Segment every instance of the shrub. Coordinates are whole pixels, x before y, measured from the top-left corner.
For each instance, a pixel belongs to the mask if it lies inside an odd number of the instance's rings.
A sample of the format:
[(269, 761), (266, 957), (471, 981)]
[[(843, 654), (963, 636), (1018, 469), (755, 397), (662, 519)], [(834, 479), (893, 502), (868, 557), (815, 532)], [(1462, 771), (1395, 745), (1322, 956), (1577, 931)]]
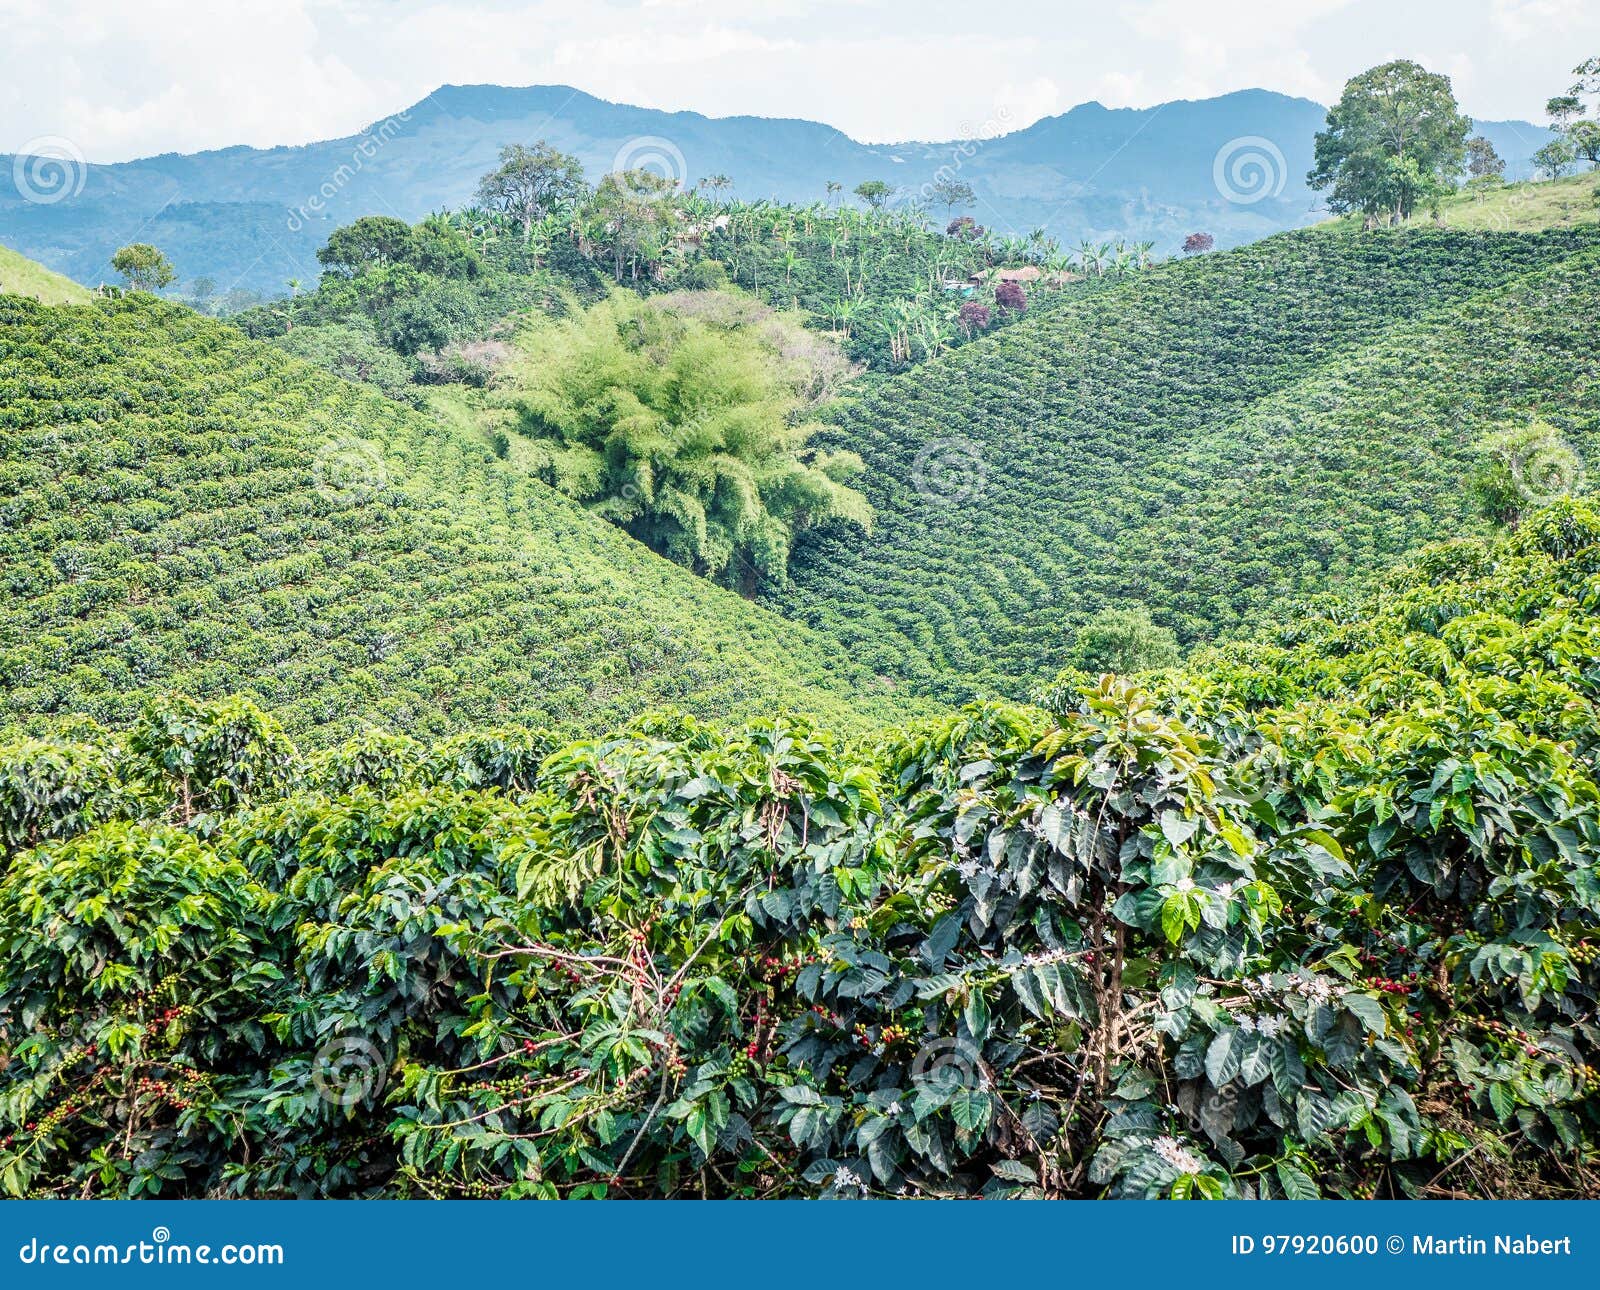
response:
[(114, 750), (103, 745), (63, 739), (22, 739), (0, 744), (0, 848), (7, 853), (54, 839), (70, 837), (117, 816), (124, 806), (124, 790), (116, 775)]
[[(279, 798), (236, 805), (197, 830), (115, 820), (19, 854), (0, 888), (0, 1029), (11, 1046), (0, 1074), (0, 1185), (8, 1194), (326, 1196), (1546, 1196), (1592, 1193), (1582, 1167), (1600, 1138), (1596, 1098), (1600, 806), (1596, 620), (1588, 603), (1600, 514), (1571, 500), (1531, 516), (1498, 544), (1452, 543), (1399, 572), (1367, 600), (1304, 615), (1281, 640), (1217, 649), (1140, 687), (1109, 676), (1087, 684), (1056, 714), (992, 703), (898, 729), (868, 752), (787, 717), (722, 730), (667, 711), (605, 737), (553, 747), (526, 730), (479, 731), (427, 748), (377, 736), (318, 757)], [(120, 753), (116, 779), (140, 778), (145, 763)]]
[(970, 331), (980, 331), (990, 326), (991, 314), (989, 307), (978, 301), (966, 301), (961, 305), (958, 315), (961, 325)]
[(1077, 630), (1068, 654), (1068, 666), (1090, 674), (1109, 672), (1125, 675), (1174, 666), (1179, 660), (1178, 642), (1171, 630), (1154, 624), (1145, 606), (1132, 606), (1124, 609), (1106, 608)]
[(9, 1046), (0, 1152), (0, 1186), (9, 1194), (112, 1194), (130, 1197), (218, 1192), (226, 1168), (249, 1139), (253, 1084), (270, 1034), (261, 1022), (262, 1002), (283, 974), (270, 949), (271, 900), (236, 861), (222, 859), (190, 834), (173, 828), (116, 823), (18, 860), (0, 885), (0, 950), (9, 966), (0, 986), (0, 1016), (6, 1017)]
[(1583, 460), (1555, 429), (1542, 421), (1526, 426), (1504, 429), (1487, 436), (1479, 446), (1479, 460), (1471, 476), (1470, 489), (1482, 514), (1496, 523), (1515, 528), (1525, 508), (1546, 504), (1583, 486)]
[(515, 396), (522, 431), (544, 442), (542, 477), (661, 553), (715, 580), (749, 594), (761, 579), (784, 581), (794, 533), (835, 519), (868, 529), (871, 512), (848, 482), (859, 469), (859, 459), (847, 454), (814, 454), (807, 446), (813, 427), (799, 418), (816, 369), (807, 350), (787, 353), (772, 342), (783, 334), (736, 324), (724, 327), (686, 306), (631, 301), (619, 296), (534, 333)]

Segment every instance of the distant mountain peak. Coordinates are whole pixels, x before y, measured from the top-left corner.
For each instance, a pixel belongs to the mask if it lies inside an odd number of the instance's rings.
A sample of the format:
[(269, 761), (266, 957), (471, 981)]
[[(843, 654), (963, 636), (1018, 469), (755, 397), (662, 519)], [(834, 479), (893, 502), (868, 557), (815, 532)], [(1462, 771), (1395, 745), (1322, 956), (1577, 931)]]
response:
[[(43, 206), (16, 187), (13, 166), (0, 157), (0, 238), (50, 268), (91, 286), (104, 278), (110, 256), (134, 227), (168, 254), (184, 281), (200, 277), (277, 294), (290, 276), (313, 281), (321, 271), (314, 254), (334, 228), (369, 213), (419, 220), (432, 211), (464, 205), (504, 144), (545, 140), (579, 158), (591, 180), (628, 160), (630, 145), (642, 143), (687, 186), (718, 172), (732, 177), (736, 197), (807, 203), (822, 200), (833, 181), (847, 194), (864, 179), (889, 180), (910, 196), (925, 195), (935, 180), (955, 173), (975, 190), (973, 216), (1002, 235), (1042, 227), (1061, 240), (1148, 239), (1170, 252), (1194, 229), (1209, 231), (1224, 248), (1309, 222), (1318, 203), (1303, 183), (1325, 109), (1307, 100), (1255, 87), (1207, 99), (1116, 109), (1094, 99), (1002, 135), (975, 139), (865, 144), (822, 122), (748, 115), (717, 117), (613, 102), (565, 83), (518, 86), (448, 83), (354, 135), (295, 146), (229, 148), (85, 168), (79, 193)], [(1281, 180), (1263, 195), (1225, 192), (1214, 176), (1215, 159), (1231, 141), (1267, 137), (1282, 154)], [(1528, 174), (1527, 158), (1551, 135), (1528, 123), (1478, 122), (1517, 176)]]

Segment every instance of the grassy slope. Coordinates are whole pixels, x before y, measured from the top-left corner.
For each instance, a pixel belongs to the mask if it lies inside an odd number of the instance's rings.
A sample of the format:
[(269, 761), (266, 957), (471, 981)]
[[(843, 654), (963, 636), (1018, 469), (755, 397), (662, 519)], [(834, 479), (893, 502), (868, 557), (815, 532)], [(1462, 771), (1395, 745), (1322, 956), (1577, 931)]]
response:
[[(1478, 194), (1461, 192), (1442, 199), (1438, 223), (1452, 229), (1498, 232), (1531, 232), (1600, 223), (1600, 172), (1591, 171), (1551, 181), (1526, 181), (1510, 184)], [(1317, 227), (1325, 229), (1347, 230), (1359, 227), (1361, 217), (1351, 214)], [(1436, 227), (1432, 212), (1419, 212), (1410, 223), (1416, 227)]]
[(859, 692), (860, 670), (837, 645), (693, 577), (535, 483), (518, 479), (469, 437), (183, 310), (145, 298), (86, 308), (47, 309), (13, 297), (0, 302), (0, 667), (1, 718), (83, 711), (114, 721), (126, 718), (150, 689), (249, 693), (315, 744), (369, 722), (426, 733), (496, 719), (595, 729), (653, 703), (670, 702), (707, 714), (751, 714), (787, 704), (850, 729), (887, 710)]
[(5, 246), (0, 245), (0, 294), (11, 294), (28, 297), (47, 304), (86, 303), (92, 298), (89, 290), (49, 270)]
[(1060, 663), (1071, 625), (1102, 606), (1140, 599), (1190, 641), (1222, 635), (1281, 598), (1320, 589), (1472, 522), (1462, 477), (1474, 438), (1497, 420), (1546, 415), (1582, 449), (1600, 447), (1599, 236), (1575, 231), (1535, 236), (1389, 233), (1357, 238), (1317, 233), (1284, 235), (1235, 253), (1168, 266), (879, 386), (840, 412), (833, 441), (863, 453), (878, 528), (866, 543), (825, 535), (801, 549), (792, 587), (774, 595), (790, 614), (833, 631), (874, 668), (949, 699), (991, 689), (1021, 694)]
[(1479, 197), (1462, 194), (1448, 198), (1441, 209), (1441, 218), (1448, 227), (1471, 230), (1522, 231), (1572, 227), (1600, 222), (1600, 175), (1590, 172), (1553, 181), (1513, 183)]

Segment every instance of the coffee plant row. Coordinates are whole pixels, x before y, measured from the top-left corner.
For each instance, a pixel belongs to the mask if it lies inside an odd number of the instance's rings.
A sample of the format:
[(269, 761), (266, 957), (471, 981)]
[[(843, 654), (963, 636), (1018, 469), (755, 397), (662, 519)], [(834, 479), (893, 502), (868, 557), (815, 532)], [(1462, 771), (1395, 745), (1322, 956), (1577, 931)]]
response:
[[(875, 671), (951, 701), (995, 693), (1018, 695), (1068, 658), (1074, 628), (1105, 608), (1141, 603), (1185, 644), (1227, 636), (1288, 599), (1335, 587), (1423, 544), (1477, 524), (1467, 480), (1476, 444), (1499, 427), (1544, 417), (1581, 460), (1600, 448), (1600, 412), (1591, 393), (1600, 379), (1600, 236), (1592, 231), (1492, 235), (1418, 231), (1349, 236), (1319, 230), (1284, 235), (1229, 254), (1158, 266), (845, 399), (819, 444), (857, 453), (867, 466), (858, 484), (875, 510), (873, 534), (820, 530), (797, 543), (788, 584), (767, 593), (781, 612), (834, 634)], [(1559, 481), (1529, 483), (1535, 497)]]
[(115, 733), (84, 722), (0, 746), (0, 837), (9, 854), (0, 890), (0, 1189), (14, 1196), (974, 1196), (1600, 1196), (1596, 937), (1600, 934), (1600, 511), (1569, 500), (1526, 516), (1515, 534), (1432, 547), (1362, 600), (1327, 599), (1273, 636), (1204, 652), (1189, 669), (1050, 692), (1046, 708), (982, 705), (853, 743), (782, 714), (728, 729), (667, 713), (579, 743), (503, 727), (431, 742), (371, 734), (305, 756), (250, 702), (164, 699)]
[(0, 296), (0, 639), (0, 723), (78, 712), (125, 724), (152, 693), (175, 688), (206, 698), (241, 690), (272, 710), (289, 729), (324, 742), (370, 725), (443, 734), (470, 723), (515, 720), (594, 732), (661, 701), (709, 715), (751, 715), (786, 703), (848, 724), (869, 717), (876, 683), (839, 648), (674, 566), (496, 459), (486, 443), (247, 339), (235, 329), (145, 296), (55, 310)]

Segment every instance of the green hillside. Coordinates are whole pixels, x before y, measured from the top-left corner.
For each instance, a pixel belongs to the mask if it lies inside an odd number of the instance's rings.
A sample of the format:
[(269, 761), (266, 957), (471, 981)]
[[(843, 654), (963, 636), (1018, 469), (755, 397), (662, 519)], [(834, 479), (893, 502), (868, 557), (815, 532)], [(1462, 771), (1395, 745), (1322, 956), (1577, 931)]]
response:
[(1443, 200), (1440, 213), (1443, 223), (1452, 228), (1498, 231), (1533, 231), (1550, 228), (1563, 228), (1600, 222), (1600, 175), (1592, 172), (1541, 182), (1525, 181), (1490, 190), (1480, 196), (1460, 192)]
[(723, 728), (661, 719), (553, 750), (490, 731), (429, 747), (370, 737), (307, 759), (248, 704), (170, 705), (121, 739), (87, 728), (56, 740), (0, 742), (0, 1195), (324, 1197), (1592, 1197), (1600, 1130), (1599, 783), (1600, 513), (1569, 501), (1527, 517), (1515, 535), (1428, 549), (1369, 596), (1287, 624), (1276, 640), (1213, 651), (1153, 693), (1108, 676), (1044, 710), (980, 704), (898, 732), (870, 754), (783, 717)]
[(1281, 598), (1334, 586), (1426, 541), (1476, 524), (1463, 478), (1476, 439), (1499, 421), (1546, 417), (1581, 454), (1600, 443), (1595, 380), (1600, 359), (1600, 229), (1527, 235), (1401, 232), (1354, 236), (1287, 234), (1237, 252), (1159, 267), (873, 387), (839, 411), (825, 443), (863, 456), (862, 486), (877, 514), (872, 538), (824, 533), (797, 548), (790, 587), (770, 590), (771, 604), (838, 635), (874, 669), (950, 699), (990, 689), (1020, 695), (1062, 663), (1074, 626), (1101, 608), (1140, 602), (1188, 643), (1227, 634)]
[(56, 274), (5, 246), (0, 244), (0, 295), (9, 294), (29, 297), (47, 304), (86, 303), (92, 298), (89, 290), (66, 278)]
[[(1475, 191), (1463, 189), (1439, 199), (1437, 222), (1431, 210), (1417, 212), (1409, 223), (1418, 227), (1430, 227), (1437, 223), (1452, 229), (1500, 232), (1530, 232), (1600, 223), (1600, 173), (1592, 171), (1552, 180), (1538, 181), (1526, 180)], [(1347, 229), (1360, 227), (1360, 215), (1349, 215), (1321, 227)]]
[(241, 691), (270, 706), (314, 744), (370, 723), (432, 733), (471, 722), (513, 720), (591, 730), (663, 701), (706, 714), (734, 715), (793, 705), (853, 726), (873, 711), (857, 687), (859, 669), (839, 647), (678, 569), (537, 483), (512, 475), (472, 438), (187, 311), (143, 297), (82, 308), (47, 308), (12, 296), (0, 300), (0, 556), (6, 612), (0, 620), (0, 714), (25, 720), (76, 712), (122, 723), (156, 690)]

